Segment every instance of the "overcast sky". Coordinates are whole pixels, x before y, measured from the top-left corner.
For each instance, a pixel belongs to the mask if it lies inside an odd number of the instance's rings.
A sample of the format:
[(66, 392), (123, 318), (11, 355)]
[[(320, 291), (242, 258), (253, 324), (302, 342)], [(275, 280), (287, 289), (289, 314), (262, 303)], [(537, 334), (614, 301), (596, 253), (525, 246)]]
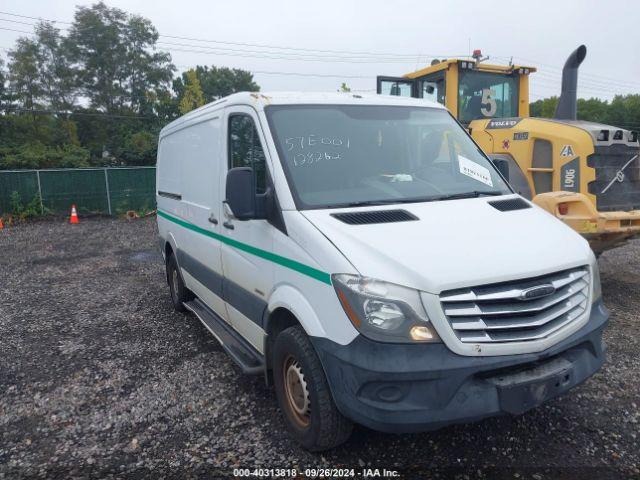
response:
[[(375, 0), (362, 1), (334, 0), (307, 2), (299, 0), (242, 1), (190, 0), (107, 0), (107, 4), (150, 18), (162, 36), (158, 47), (169, 51), (180, 71), (197, 64), (242, 68), (252, 71), (262, 90), (336, 90), (343, 80), (354, 90), (374, 90), (376, 75), (401, 75), (428, 64), (433, 56), (441, 58), (467, 55), (470, 49), (479, 49), (495, 63), (507, 64), (513, 56), (514, 63), (537, 66), (539, 70), (531, 78), (532, 100), (559, 93), (561, 68), (568, 54), (581, 43), (587, 44), (588, 52), (579, 76), (579, 96), (609, 99), (616, 93), (640, 92), (640, 6), (637, 0), (580, 1), (540, 0), (531, 2), (443, 0), (439, 1)], [(31, 30), (31, 26), (13, 22), (33, 22), (7, 13), (71, 22), (76, 4), (88, 5), (90, 1), (2, 0), (0, 9), (0, 50), (4, 57), (20, 33), (1, 29)], [(225, 43), (175, 39), (165, 36), (177, 36)], [(301, 76), (278, 74), (274, 72), (305, 74)]]

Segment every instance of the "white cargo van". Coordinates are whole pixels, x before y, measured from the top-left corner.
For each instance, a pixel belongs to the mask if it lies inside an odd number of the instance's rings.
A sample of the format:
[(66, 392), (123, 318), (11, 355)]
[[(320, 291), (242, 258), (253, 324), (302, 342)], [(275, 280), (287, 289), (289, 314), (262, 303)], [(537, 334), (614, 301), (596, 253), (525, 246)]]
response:
[(504, 177), (442, 106), (421, 100), (347, 94), (286, 94), (238, 93), (195, 110), (168, 125), (160, 133), (157, 172), (158, 229), (174, 308), (193, 311), (245, 373), (264, 374), (273, 385), (290, 432), (306, 449), (328, 449), (348, 439), (353, 421), (381, 431), (402, 432), (426, 430), (494, 415), (521, 413), (579, 384), (599, 369), (606, 357), (601, 335), (609, 316), (601, 300), (598, 267), (587, 242), (567, 226), (513, 192)]

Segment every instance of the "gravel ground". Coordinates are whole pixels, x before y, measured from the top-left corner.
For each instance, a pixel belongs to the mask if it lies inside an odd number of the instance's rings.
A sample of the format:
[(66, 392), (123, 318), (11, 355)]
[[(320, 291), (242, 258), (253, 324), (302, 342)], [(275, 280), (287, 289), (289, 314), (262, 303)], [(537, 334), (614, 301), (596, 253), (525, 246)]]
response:
[(610, 358), (602, 371), (565, 396), (516, 418), (503, 417), (422, 434), (390, 435), (357, 428), (348, 444), (322, 455), (306, 453), (288, 438), (272, 390), (266, 387), (263, 378), (243, 376), (195, 317), (175, 313), (171, 307), (160, 256), (156, 251), (156, 222), (150, 218), (130, 222), (118, 219), (85, 219), (76, 227), (54, 219), (0, 230), (0, 478), (176, 478), (180, 477), (219, 478), (231, 476), (234, 467), (296, 468), (321, 467), (387, 468), (399, 470), (410, 476), (441, 478), (598, 478), (640, 478), (639, 407), (640, 240), (605, 254), (600, 259), (604, 297), (612, 315), (606, 334)]

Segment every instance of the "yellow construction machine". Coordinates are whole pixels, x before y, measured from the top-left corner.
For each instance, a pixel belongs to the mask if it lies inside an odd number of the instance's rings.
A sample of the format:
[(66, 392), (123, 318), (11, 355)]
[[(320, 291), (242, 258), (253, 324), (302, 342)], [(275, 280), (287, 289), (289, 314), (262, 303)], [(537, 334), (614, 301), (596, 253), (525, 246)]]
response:
[(509, 65), (492, 65), (485, 62), (479, 50), (469, 59), (451, 59), (433, 62), (429, 67), (398, 77), (377, 77), (377, 90), (379, 94), (406, 96), (429, 99), (443, 104), (467, 128), (474, 139), (508, 180), (515, 190), (566, 223), (587, 238), (596, 254), (618, 245), (640, 233), (640, 146), (637, 133), (613, 126), (577, 120), (577, 69), (586, 56), (586, 48), (583, 44), (568, 57), (563, 70), (561, 96), (553, 119), (529, 117), (529, 75), (537, 70), (531, 66)]

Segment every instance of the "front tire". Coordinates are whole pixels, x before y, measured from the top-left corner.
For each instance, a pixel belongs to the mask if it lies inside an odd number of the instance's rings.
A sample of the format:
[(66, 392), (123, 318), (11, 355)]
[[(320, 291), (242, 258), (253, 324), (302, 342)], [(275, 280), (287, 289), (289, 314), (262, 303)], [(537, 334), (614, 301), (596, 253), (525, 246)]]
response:
[(194, 296), (192, 292), (186, 288), (174, 254), (173, 253), (169, 255), (166, 264), (166, 273), (169, 286), (172, 303), (175, 310), (179, 312), (183, 312), (187, 311), (184, 305), (185, 302), (192, 300)]
[(331, 449), (345, 442), (352, 432), (353, 424), (338, 411), (333, 399), (320, 361), (307, 336), (301, 327), (295, 326), (284, 330), (276, 337), (273, 353), (273, 372), (276, 395), (290, 433), (306, 450), (319, 451)]

